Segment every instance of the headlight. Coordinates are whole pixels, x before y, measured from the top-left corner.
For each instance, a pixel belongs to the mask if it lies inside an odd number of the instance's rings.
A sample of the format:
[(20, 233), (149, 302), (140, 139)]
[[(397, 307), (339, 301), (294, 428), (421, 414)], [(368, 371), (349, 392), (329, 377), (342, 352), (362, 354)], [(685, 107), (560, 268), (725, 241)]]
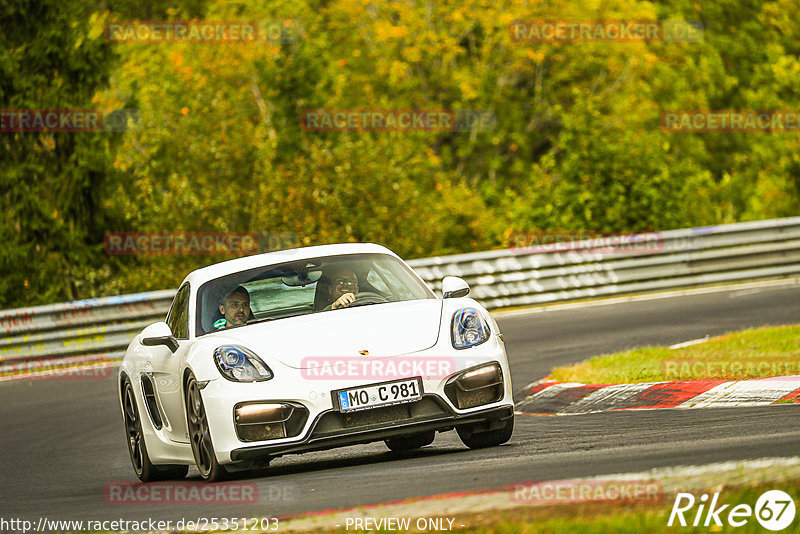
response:
[(464, 308), (456, 312), (453, 317), (451, 329), (452, 333), (452, 343), (455, 349), (463, 349), (475, 346), (483, 343), (489, 339), (490, 333), (489, 326), (477, 310), (473, 308)]
[(241, 346), (230, 345), (218, 347), (214, 352), (214, 360), (221, 374), (230, 381), (244, 382), (265, 381), (270, 379), (274, 376), (270, 368), (257, 356), (251, 351)]

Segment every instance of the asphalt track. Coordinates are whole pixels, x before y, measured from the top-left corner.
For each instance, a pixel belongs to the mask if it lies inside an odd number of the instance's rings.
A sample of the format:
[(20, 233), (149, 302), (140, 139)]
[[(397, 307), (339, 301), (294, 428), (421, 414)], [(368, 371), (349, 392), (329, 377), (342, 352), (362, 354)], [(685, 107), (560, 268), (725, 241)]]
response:
[[(800, 454), (800, 406), (787, 405), (737, 409), (662, 410), (552, 417), (517, 415), (515, 433), (508, 445), (474, 452), (463, 447), (454, 432), (438, 435), (433, 445), (415, 453), (393, 455), (380, 443), (275, 459), (268, 471), (246, 475), (235, 482), (258, 487), (256, 504), (107, 504), (103, 491), (109, 483), (135, 481), (126, 448), (113, 378), (13, 380), (0, 385), (0, 518), (114, 520), (221, 518), (279, 516), (373, 504), (442, 493), (490, 489), (523, 482), (570, 478), (646, 470), (652, 468)], [(749, 327), (800, 322), (800, 286), (796, 285), (745, 289), (581, 308), (499, 316), (498, 320), (505, 336), (516, 390), (548, 374), (553, 366), (579, 361), (589, 356), (644, 345), (663, 345)], [(187, 481), (198, 481), (197, 471), (192, 470)]]

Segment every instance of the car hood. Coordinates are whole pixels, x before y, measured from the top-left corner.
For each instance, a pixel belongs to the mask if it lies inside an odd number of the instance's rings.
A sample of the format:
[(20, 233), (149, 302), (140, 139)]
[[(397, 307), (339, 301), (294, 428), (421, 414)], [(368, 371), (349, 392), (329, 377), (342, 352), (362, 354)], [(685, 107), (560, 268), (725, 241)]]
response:
[(428, 349), (437, 343), (442, 311), (442, 301), (437, 299), (419, 300), (371, 305), (329, 311), (261, 323), (212, 334), (244, 345), (263, 357), (276, 360), (292, 368), (324, 367), (334, 359), (363, 357), (359, 351), (369, 351), (369, 359), (395, 356)]

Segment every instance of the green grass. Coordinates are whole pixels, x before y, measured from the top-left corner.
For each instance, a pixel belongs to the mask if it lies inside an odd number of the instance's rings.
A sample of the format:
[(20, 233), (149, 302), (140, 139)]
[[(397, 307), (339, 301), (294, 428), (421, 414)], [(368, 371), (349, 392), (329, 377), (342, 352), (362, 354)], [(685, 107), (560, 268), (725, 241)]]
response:
[(747, 330), (711, 338), (703, 343), (673, 350), (663, 347), (647, 347), (615, 354), (598, 356), (577, 364), (553, 369), (552, 379), (563, 382), (576, 382), (592, 384), (617, 383), (634, 383), (673, 380), (723, 379), (727, 380), (759, 378), (800, 374), (800, 324)]
[[(454, 519), (455, 525), (464, 525), (464, 528), (454, 527), (456, 532), (468, 534), (531, 534), (650, 533), (677, 532), (682, 534), (717, 533), (729, 533), (744, 534), (769, 532), (759, 524), (754, 514), (750, 515), (743, 526), (733, 527), (728, 524), (728, 514), (734, 506), (741, 504), (748, 505), (753, 511), (759, 497), (766, 491), (779, 489), (787, 493), (797, 505), (800, 500), (800, 480), (778, 482), (751, 483), (744, 486), (717, 486), (706, 490), (685, 489), (696, 498), (694, 507), (684, 513), (687, 526), (683, 528), (676, 519), (671, 527), (667, 525), (675, 499), (675, 494), (668, 494), (658, 503), (625, 504), (608, 502), (596, 502), (535, 506), (520, 506), (514, 508), (454, 515), (445, 513), (440, 516)], [(711, 498), (715, 492), (719, 493), (717, 508), (728, 505), (718, 516), (723, 526), (717, 526), (711, 519), (708, 526), (692, 526), (697, 513), (701, 495), (706, 494)], [(794, 520), (781, 533), (800, 533), (800, 506)], [(322, 527), (306, 531), (315, 533), (344, 532), (344, 527), (336, 529)], [(705, 521), (708, 506), (704, 505), (698, 525)], [(414, 527), (417, 521), (411, 521), (412, 528), (408, 532), (421, 532)], [(382, 529), (368, 532), (397, 532)]]
[[(459, 522), (469, 526), (458, 532), (482, 534), (486, 533), (513, 534), (568, 533), (572, 534), (593, 533), (658, 533), (662, 532), (699, 533), (713, 532), (760, 533), (769, 532), (760, 525), (754, 516), (747, 518), (747, 524), (738, 528), (727, 525), (727, 515), (731, 508), (738, 504), (746, 504), (754, 508), (759, 496), (768, 490), (779, 489), (789, 494), (796, 503), (800, 497), (800, 482), (794, 481), (777, 484), (755, 484), (747, 487), (729, 488), (717, 488), (705, 491), (711, 496), (716, 491), (720, 492), (718, 507), (723, 504), (731, 504), (720, 516), (723, 527), (708, 526), (682, 527), (676, 521), (671, 528), (667, 524), (675, 496), (666, 496), (659, 505), (625, 505), (602, 503), (581, 504), (540, 507), (526, 507), (476, 514), (469, 517), (458, 517)], [(796, 518), (782, 533), (800, 533), (800, 519)], [(689, 525), (693, 522), (698, 503), (684, 515)], [(698, 500), (703, 491), (690, 491)], [(704, 512), (700, 524), (706, 519)]]

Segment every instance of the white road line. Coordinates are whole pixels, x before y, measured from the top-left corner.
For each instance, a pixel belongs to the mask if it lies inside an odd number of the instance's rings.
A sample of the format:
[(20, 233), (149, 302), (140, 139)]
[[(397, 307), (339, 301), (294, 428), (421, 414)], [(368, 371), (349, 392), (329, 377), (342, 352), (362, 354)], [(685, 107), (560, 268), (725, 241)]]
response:
[(704, 343), (710, 339), (710, 336), (707, 335), (703, 338), (695, 339), (671, 345), (668, 348), (671, 350), (673, 350), (698, 344)]

